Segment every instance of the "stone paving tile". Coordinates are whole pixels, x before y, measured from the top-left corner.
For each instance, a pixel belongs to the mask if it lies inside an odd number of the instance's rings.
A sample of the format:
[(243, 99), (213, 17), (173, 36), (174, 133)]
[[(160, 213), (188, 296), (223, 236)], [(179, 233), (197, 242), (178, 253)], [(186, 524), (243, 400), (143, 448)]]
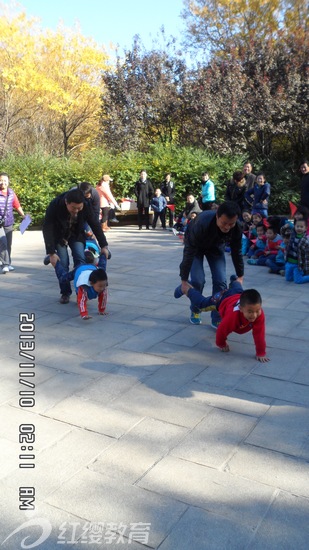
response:
[(98, 360), (105, 361), (111, 364), (124, 366), (131, 367), (138, 370), (144, 369), (150, 372), (154, 372), (159, 369), (162, 365), (171, 363), (168, 359), (162, 356), (148, 353), (142, 353), (123, 350), (116, 348), (114, 348), (98, 353), (97, 358)]
[(230, 460), (225, 469), (228, 472), (236, 476), (240, 475), (249, 480), (253, 480), (263, 484), (278, 488), (292, 493), (299, 496), (309, 497), (309, 486), (308, 482), (309, 470), (309, 462), (302, 460), (276, 452), (249, 445), (242, 445)]
[(141, 420), (143, 415), (136, 413), (133, 407), (126, 413), (104, 405), (103, 401), (100, 403), (75, 396), (65, 399), (47, 411), (48, 416), (76, 426), (115, 438), (119, 438)]
[(176, 526), (160, 546), (160, 550), (186, 550), (190, 549), (195, 550), (240, 550), (246, 548), (252, 536), (251, 529), (244, 525), (240, 525), (238, 521), (232, 520), (214, 513), (210, 513), (204, 510), (194, 507), (190, 507), (181, 518)]
[(38, 497), (43, 500), (78, 472), (96, 459), (100, 453), (112, 443), (113, 439), (103, 435), (75, 428), (74, 428), (60, 439), (37, 455), (35, 461), (35, 469), (16, 469), (12, 474), (2, 478), (2, 486), (5, 487), (17, 488), (24, 485), (26, 478), (28, 487), (35, 487)]
[[(210, 409), (206, 404), (200, 403), (184, 403), (183, 400), (169, 395), (164, 395), (144, 386), (142, 387), (138, 386), (133, 388), (119, 398), (116, 398), (110, 405), (111, 408), (121, 411), (134, 413), (136, 415), (145, 416), (172, 423), (180, 426), (189, 427), (193, 427), (205, 417), (209, 413)], [(147, 385), (147, 379), (145, 379), (144, 384)]]
[(254, 428), (257, 422), (255, 418), (227, 411), (219, 410), (212, 410), (205, 419), (200, 422), (171, 452), (171, 455), (190, 461), (220, 469), (231, 455), (240, 442), (242, 442)]
[(187, 434), (188, 429), (164, 422), (152, 419), (144, 419), (134, 427), (119, 440), (114, 443), (99, 456), (98, 458), (89, 468), (94, 471), (99, 472), (120, 482), (125, 483), (133, 483), (137, 480), (182, 439)]
[(178, 390), (189, 381), (191, 381), (203, 371), (204, 367), (197, 364), (188, 363), (179, 365), (172, 364), (165, 365), (149, 376), (145, 382), (149, 388), (161, 393), (172, 395), (178, 394)]
[(267, 363), (258, 363), (252, 372), (257, 375), (282, 380), (294, 380), (301, 367), (308, 364), (308, 356), (306, 353), (298, 352), (290, 352), (286, 350), (276, 350), (276, 353), (269, 354), (271, 358), (271, 361)]
[(164, 496), (145, 491), (139, 487), (128, 485), (119, 485), (105, 476), (89, 470), (83, 469), (47, 498), (46, 502), (54, 506), (59, 507), (71, 513), (94, 522), (108, 522), (129, 524), (135, 522), (151, 523), (149, 541), (150, 547), (155, 547), (161, 543), (188, 507), (181, 503)]
[(245, 440), (246, 443), (302, 458), (309, 461), (309, 408), (288, 404), (275, 399), (272, 405), (250, 434)]
[(8, 405), (2, 405), (0, 408), (0, 418), (6, 418), (6, 423), (2, 430), (2, 437), (14, 442), (18, 441), (19, 426), (23, 424), (33, 424), (38, 435), (33, 445), (35, 451), (40, 451), (56, 442), (72, 429), (70, 425), (35, 414), (32, 410), (19, 408)]
[(250, 375), (244, 379), (237, 385), (237, 389), (243, 391), (254, 394), (262, 395), (284, 400), (289, 402), (296, 403), (307, 406), (309, 406), (309, 398), (308, 387), (303, 385), (285, 381), (268, 378), (262, 376)]
[(268, 409), (273, 400), (272, 398), (260, 397), (235, 390), (229, 390), (218, 387), (211, 387), (207, 384), (201, 384), (194, 381), (181, 387), (177, 392), (177, 396), (180, 397), (186, 398), (191, 402), (200, 401), (206, 403), (211, 406), (216, 408), (225, 410), (256, 417), (263, 416)]
[(182, 502), (202, 508), (212, 513), (222, 515), (251, 529), (256, 529), (269, 506), (273, 496), (274, 488), (244, 478), (191, 462), (169, 456), (164, 458), (159, 462), (138, 482), (138, 486), (159, 494), (165, 495)]
[(82, 397), (83, 399), (87, 399), (101, 403), (107, 403), (112, 399), (124, 393), (141, 382), (147, 377), (149, 376), (149, 372), (145, 369), (136, 369), (127, 367), (113, 367), (112, 371), (103, 375), (101, 378), (96, 380), (75, 392), (75, 396)]
[(293, 548), (299, 550), (307, 550), (309, 539), (309, 524), (308, 520), (309, 514), (309, 500), (282, 492), (281, 491), (272, 504), (265, 517), (260, 525), (252, 543), (248, 545), (248, 550), (272, 550)]
[(155, 345), (158, 353), (160, 353), (160, 348), (161, 342), (166, 340), (170, 336), (171, 336), (176, 329), (168, 331), (163, 328), (153, 328), (150, 332), (147, 328), (143, 330), (139, 329), (141, 331), (137, 334), (117, 344), (116, 348), (120, 349), (132, 351), (145, 352), (150, 351), (150, 348)]

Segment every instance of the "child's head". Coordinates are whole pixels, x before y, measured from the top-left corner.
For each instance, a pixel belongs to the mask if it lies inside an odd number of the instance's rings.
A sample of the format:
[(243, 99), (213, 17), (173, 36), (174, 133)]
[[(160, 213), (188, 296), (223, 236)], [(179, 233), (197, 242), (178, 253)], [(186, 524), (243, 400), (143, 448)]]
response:
[(242, 187), (246, 182), (244, 175), (245, 174), (241, 171), (235, 171), (233, 174), (233, 181), (238, 187)]
[(286, 224), (281, 228), (280, 233), (281, 235), (285, 244), (286, 245), (287, 245), (289, 241), (291, 236), (292, 230), (291, 226), (288, 224)]
[(263, 173), (259, 173), (256, 178), (256, 182), (259, 186), (263, 186), (265, 184), (266, 180), (265, 175)]
[(249, 223), (251, 221), (252, 217), (251, 212), (250, 214), (249, 210), (243, 210), (242, 214), (242, 218), (244, 222)]
[(192, 220), (196, 218), (198, 214), (196, 213), (198, 212), (194, 211), (189, 213), (190, 220)]
[(107, 275), (104, 269), (97, 269), (93, 271), (92, 271), (89, 277), (89, 282), (96, 292), (99, 294), (107, 287)]
[(187, 196), (186, 201), (187, 199), (187, 203), (193, 204), (195, 199), (193, 194), (189, 193)]
[(256, 227), (257, 235), (258, 238), (262, 238), (262, 236), (264, 236), (266, 232), (266, 229), (263, 223), (261, 222), (259, 223), (258, 223)]
[(294, 215), (294, 220), (304, 219), (308, 220), (309, 218), (309, 209), (306, 207), (302, 205), (299, 205)]
[(155, 196), (158, 197), (162, 194), (160, 189), (158, 188), (156, 188), (155, 191)]
[(271, 241), (275, 239), (276, 235), (277, 235), (276, 230), (273, 226), (268, 226), (266, 230), (266, 235), (267, 239)]
[(262, 221), (263, 219), (262, 215), (259, 213), (256, 213), (252, 214), (252, 220), (254, 224), (255, 225), (256, 225)]
[(209, 177), (208, 173), (206, 172), (203, 172), (201, 175), (203, 183), (204, 182), (208, 181)]
[(300, 235), (301, 234), (305, 234), (307, 230), (307, 220), (305, 219), (295, 219), (294, 222), (294, 227), (296, 234)]
[(240, 297), (239, 308), (242, 313), (246, 319), (250, 322), (254, 322), (261, 314), (262, 310), (262, 300), (261, 296), (257, 290), (253, 289), (248, 289), (242, 292)]

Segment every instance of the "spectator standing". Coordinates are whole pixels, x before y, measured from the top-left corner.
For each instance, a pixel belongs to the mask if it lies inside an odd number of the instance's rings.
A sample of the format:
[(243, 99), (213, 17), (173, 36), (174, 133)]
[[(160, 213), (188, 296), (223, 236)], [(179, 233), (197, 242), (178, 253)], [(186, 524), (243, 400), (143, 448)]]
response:
[(139, 230), (142, 230), (143, 214), (144, 212), (146, 230), (147, 228), (149, 231), (149, 222), (150, 224), (149, 215), (149, 210), (150, 202), (154, 194), (154, 190), (152, 184), (148, 178), (146, 170), (141, 170), (139, 180), (135, 182), (135, 187), (134, 191), (137, 198), (138, 218), (138, 222)]
[(7, 173), (2, 172), (0, 175), (0, 252), (1, 272), (5, 274), (15, 269), (11, 264), (11, 253), (13, 232), (14, 218), (13, 209), (16, 209), (22, 218), (26, 217), (15, 193), (9, 186), (9, 177)]
[(174, 224), (175, 199), (176, 191), (174, 182), (171, 179), (171, 173), (166, 173), (165, 176), (165, 181), (162, 183), (161, 188), (162, 193), (166, 200), (169, 217), (169, 227), (172, 228)]
[(243, 167), (243, 171), (246, 182), (247, 189), (252, 189), (256, 180), (256, 176), (252, 171), (252, 166), (250, 162), (246, 162)]
[[(73, 256), (74, 268), (85, 263), (85, 256), (84, 252), (85, 246), (86, 236), (84, 228), (87, 222), (98, 241), (102, 253), (108, 258), (108, 251), (106, 238), (101, 228), (100, 222), (95, 216), (92, 209), (85, 200), (84, 195), (80, 189), (73, 189), (54, 198), (47, 208), (43, 225), (43, 234), (47, 256), (44, 261), (46, 266), (50, 261), (53, 265), (57, 262), (56, 253), (65, 271), (69, 271), (69, 262), (68, 247), (70, 247)], [(69, 282), (60, 283), (60, 290), (61, 296), (60, 303), (65, 304), (69, 303), (70, 296), (72, 292), (71, 287)]]
[(309, 161), (307, 160), (303, 160), (300, 166), (300, 171), (302, 175), (301, 181), (300, 202), (301, 205), (306, 207), (309, 208)]
[(102, 214), (102, 227), (103, 231), (107, 231), (111, 228), (108, 225), (108, 218), (110, 209), (110, 205), (113, 204), (118, 211), (120, 208), (110, 189), (110, 182), (113, 181), (109, 175), (105, 174), (102, 178), (98, 183), (96, 187), (100, 197), (100, 206)]
[(270, 184), (267, 182), (264, 174), (261, 173), (256, 176), (256, 182), (254, 185), (253, 189), (249, 189), (246, 193), (246, 199), (248, 203), (252, 205), (252, 214), (259, 213), (263, 217), (267, 218), (268, 214), (268, 206), (270, 193), (271, 191)]
[(215, 201), (215, 187), (213, 182), (211, 181), (207, 172), (203, 172), (201, 178), (201, 207), (203, 211), (207, 210), (211, 210), (213, 205)]
[(151, 206), (154, 212), (154, 216), (152, 225), (152, 229), (155, 229), (157, 222), (159, 216), (163, 229), (166, 229), (166, 214), (167, 202), (160, 189), (158, 188), (156, 189), (155, 190), (155, 195), (151, 200)]
[[(238, 219), (241, 213), (237, 204), (233, 202), (225, 202), (218, 207), (217, 211), (213, 210), (202, 212), (189, 227), (185, 235), (183, 259), (180, 265), (180, 275), (182, 283), (187, 283), (191, 273), (191, 285), (202, 293), (205, 282), (204, 257), (206, 257), (212, 276), (212, 295), (227, 288), (226, 273), (225, 247), (228, 242), (231, 248), (231, 255), (235, 270), (240, 283), (242, 283), (244, 268), (243, 257), (241, 251), (242, 227)], [(194, 308), (189, 321), (193, 324), (201, 324), (201, 318), (199, 308)], [(220, 322), (220, 314), (216, 311), (212, 311), (212, 326), (216, 329)], [(187, 286), (182, 284), (184, 293)]]
[(235, 171), (231, 181), (227, 183), (225, 198), (226, 201), (232, 201), (236, 203), (239, 207), (242, 212), (246, 204), (245, 197), (247, 190), (246, 181), (243, 172), (239, 171)]

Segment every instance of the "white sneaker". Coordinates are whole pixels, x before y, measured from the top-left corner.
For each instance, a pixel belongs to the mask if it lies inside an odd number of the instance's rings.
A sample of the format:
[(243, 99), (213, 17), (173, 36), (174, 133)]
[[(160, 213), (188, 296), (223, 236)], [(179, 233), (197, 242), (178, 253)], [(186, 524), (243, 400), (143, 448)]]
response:
[(9, 272), (9, 267), (8, 266), (4, 266), (2, 269), (2, 273), (5, 274)]
[(8, 266), (9, 271), (13, 271), (16, 269), (11, 265)]

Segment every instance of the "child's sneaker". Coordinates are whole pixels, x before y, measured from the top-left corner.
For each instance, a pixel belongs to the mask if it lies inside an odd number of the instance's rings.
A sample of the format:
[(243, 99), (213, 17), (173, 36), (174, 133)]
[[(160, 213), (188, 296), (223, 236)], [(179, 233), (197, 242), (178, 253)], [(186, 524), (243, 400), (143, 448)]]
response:
[(248, 259), (247, 262), (247, 264), (252, 265), (257, 265), (257, 260), (255, 259)]
[(219, 326), (221, 321), (216, 321), (212, 320), (211, 323), (211, 327), (213, 327), (216, 331)]
[(183, 297), (183, 293), (181, 289), (181, 285), (180, 285), (175, 289), (174, 293), (174, 297), (177, 299), (181, 297), (182, 295)]
[(177, 236), (179, 232), (174, 228), (172, 228), (172, 233), (173, 231), (174, 236)]
[(190, 318), (190, 323), (194, 324), (195, 325), (200, 325), (202, 322), (201, 318), (201, 314), (200, 313), (196, 313), (192, 312)]
[(280, 270), (279, 273), (281, 276), (285, 276), (285, 270)]

